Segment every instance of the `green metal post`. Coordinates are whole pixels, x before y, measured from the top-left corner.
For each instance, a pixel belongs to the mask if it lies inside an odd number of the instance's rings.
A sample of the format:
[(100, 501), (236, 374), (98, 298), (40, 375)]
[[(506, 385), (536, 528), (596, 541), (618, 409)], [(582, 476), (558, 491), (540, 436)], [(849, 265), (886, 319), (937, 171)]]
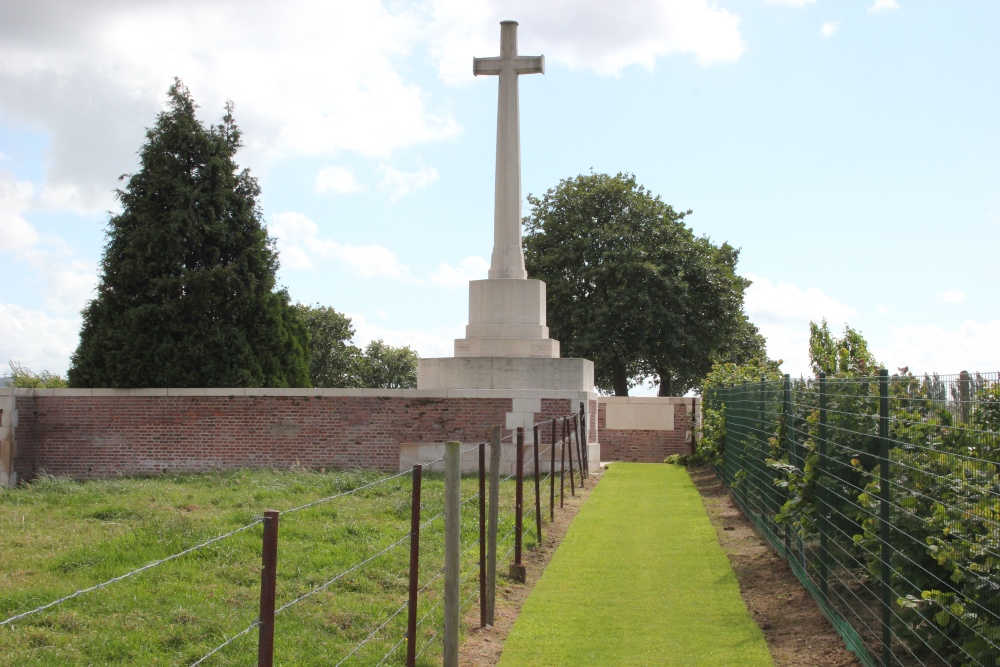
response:
[(757, 407), (757, 418), (759, 444), (758, 448), (760, 465), (761, 466), (758, 484), (760, 503), (759, 513), (761, 521), (761, 529), (766, 531), (768, 526), (767, 515), (768, 505), (767, 501), (772, 485), (767, 482), (767, 469), (764, 463), (767, 457), (765, 433), (766, 433), (766, 378), (762, 374), (759, 385)]
[[(785, 426), (782, 430), (781, 436), (784, 441), (781, 445), (782, 449), (788, 452), (788, 462), (794, 466), (798, 467), (795, 457), (794, 445), (791, 436), (792, 416), (791, 377), (786, 373), (781, 400), (781, 415)], [(792, 527), (785, 522), (785, 558), (792, 560)], [(782, 504), (788, 501), (788, 489), (782, 495)]]
[(820, 556), (819, 569), (820, 585), (824, 600), (828, 600), (828, 566), (829, 556), (828, 539), (829, 527), (828, 518), (829, 512), (826, 483), (826, 479), (828, 467), (827, 418), (827, 386), (825, 373), (818, 373), (819, 389), (819, 408), (818, 441), (819, 458), (817, 474), (818, 482), (818, 527), (820, 535)]
[(891, 492), (889, 480), (889, 410), (888, 370), (879, 368), (879, 442), (880, 446), (879, 459), (881, 560), (882, 650), (882, 662), (884, 667), (894, 664), (891, 645), (892, 592), (891, 587), (891, 550), (890, 541), (891, 535), (890, 514)]

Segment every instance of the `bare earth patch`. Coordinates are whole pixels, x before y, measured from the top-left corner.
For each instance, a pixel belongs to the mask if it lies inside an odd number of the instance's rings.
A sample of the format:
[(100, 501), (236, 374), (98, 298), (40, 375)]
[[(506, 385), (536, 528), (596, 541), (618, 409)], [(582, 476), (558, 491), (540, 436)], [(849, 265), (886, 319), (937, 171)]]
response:
[[(460, 665), (464, 667), (491, 667), (498, 664), (505, 641), (524, 602), (562, 540), (583, 502), (600, 479), (602, 474), (592, 474), (584, 489), (577, 488), (575, 497), (570, 495), (569, 477), (567, 472), (563, 510), (558, 507), (558, 487), (556, 491), (555, 523), (543, 523), (543, 541), (537, 548), (523, 553), (523, 560), (527, 570), (526, 582), (520, 585), (505, 576), (509, 562), (498, 562), (498, 588), (496, 597), (495, 626), (480, 629), (480, 613), (478, 604), (472, 605), (463, 617), (464, 640), (460, 646)], [(525, 511), (534, 511), (533, 487), (525, 479)], [(548, 510), (548, 486), (544, 484), (542, 502), (543, 516)]]
[(845, 648), (842, 640), (792, 572), (785, 559), (773, 551), (735, 504), (727, 490), (710, 467), (689, 469), (690, 476), (700, 493), (708, 515), (717, 532), (720, 544), (736, 574), (743, 598), (754, 619), (764, 633), (776, 667), (860, 667), (861, 662)]

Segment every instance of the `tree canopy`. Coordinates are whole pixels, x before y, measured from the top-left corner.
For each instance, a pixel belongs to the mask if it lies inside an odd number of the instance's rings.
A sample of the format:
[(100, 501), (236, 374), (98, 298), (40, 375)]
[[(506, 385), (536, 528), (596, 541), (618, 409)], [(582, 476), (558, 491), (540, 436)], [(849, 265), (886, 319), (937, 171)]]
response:
[(243, 143), (229, 103), (221, 123), (207, 128), (195, 117), (196, 106), (187, 88), (177, 79), (168, 92), (168, 107), (146, 133), (146, 141), (139, 152), (140, 167), (116, 193), (123, 210), (110, 218), (96, 297), (84, 309), (80, 343), (71, 360), (69, 384), (79, 387), (275, 387), (308, 386), (307, 331), (290, 305), (286, 291), (276, 289), (277, 252), (262, 223), (259, 185), (246, 169), (240, 170), (233, 158)]
[(681, 395), (697, 385), (716, 361), (738, 363), (764, 356), (764, 340), (743, 312), (743, 295), (750, 282), (735, 273), (739, 251), (726, 243), (717, 246), (706, 237), (697, 237), (683, 220), (691, 211), (679, 212), (636, 182), (635, 176), (620, 173), (614, 176), (590, 173), (564, 180), (540, 197), (528, 195), (531, 212), (525, 219), (524, 249), (528, 275), (548, 283), (548, 323), (553, 337), (561, 341), (564, 355), (593, 359), (598, 388), (621, 395), (651, 375), (659, 379), (660, 395)]
[(297, 304), (294, 307), (309, 331), (310, 379), (314, 387), (349, 388), (415, 388), (418, 354), (408, 346), (394, 347), (380, 339), (372, 341), (363, 350), (352, 343), (355, 332), (350, 318), (329, 306)]

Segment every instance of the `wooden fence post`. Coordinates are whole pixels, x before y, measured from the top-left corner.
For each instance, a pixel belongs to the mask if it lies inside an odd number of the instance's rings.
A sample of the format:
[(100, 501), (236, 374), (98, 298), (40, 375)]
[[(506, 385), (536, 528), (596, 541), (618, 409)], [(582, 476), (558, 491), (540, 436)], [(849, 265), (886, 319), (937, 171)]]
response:
[(407, 646), (406, 661), (407, 667), (415, 667), (417, 611), (418, 599), (419, 552), (420, 514), (422, 478), (422, 464), (413, 465), (411, 499), (410, 561), (408, 596), (408, 610), (406, 642)]
[(499, 482), (501, 451), (501, 426), (495, 426), (491, 428), (489, 498), (487, 537), (487, 579), (486, 592), (488, 601), (486, 623), (491, 626), (495, 624), (495, 604), (496, 582), (497, 552), (497, 539), (499, 512)]
[(461, 521), (461, 442), (446, 442), (445, 461), (445, 502), (444, 509), (445, 543), (444, 620), (443, 653), (443, 667), (458, 667), (458, 656), (460, 609), (460, 571), (459, 562), (461, 550), (460, 545)]

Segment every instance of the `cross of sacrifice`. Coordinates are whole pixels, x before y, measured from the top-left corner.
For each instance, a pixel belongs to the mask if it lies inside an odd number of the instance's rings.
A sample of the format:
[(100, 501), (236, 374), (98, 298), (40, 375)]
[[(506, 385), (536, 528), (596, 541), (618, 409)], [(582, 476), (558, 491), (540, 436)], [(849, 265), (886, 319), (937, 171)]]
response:
[(518, 82), (519, 74), (544, 73), (544, 56), (518, 56), (516, 39), (517, 21), (502, 21), (501, 26), (501, 57), (473, 58), (473, 75), (499, 75), (499, 90), (496, 156), (494, 230), (494, 245), (488, 279), (527, 279), (522, 248), (520, 205), (521, 196)]

